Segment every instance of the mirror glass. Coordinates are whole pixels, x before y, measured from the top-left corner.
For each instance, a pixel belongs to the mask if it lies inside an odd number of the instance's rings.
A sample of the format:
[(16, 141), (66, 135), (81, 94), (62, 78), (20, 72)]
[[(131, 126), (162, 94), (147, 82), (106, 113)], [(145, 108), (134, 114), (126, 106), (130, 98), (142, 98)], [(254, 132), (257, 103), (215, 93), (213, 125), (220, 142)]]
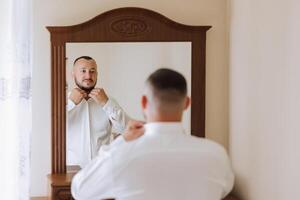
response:
[[(116, 101), (120, 105), (130, 118), (144, 120), (140, 104), (140, 100), (143, 93), (144, 83), (148, 76), (157, 69), (164, 67), (171, 68), (178, 71), (184, 75), (188, 84), (188, 95), (191, 96), (191, 42), (125, 42), (120, 43), (114, 42), (112, 43), (66, 43), (66, 64), (67, 96), (75, 85), (72, 75), (73, 63), (75, 59), (81, 56), (90, 56), (96, 61), (98, 74), (96, 87), (103, 88), (108, 96)], [(190, 133), (190, 107), (184, 114), (183, 121), (183, 125), (187, 133)], [(69, 131), (70, 123), (67, 118), (67, 161), (69, 156), (70, 150), (68, 146), (68, 141), (70, 136)], [(69, 171), (78, 167), (68, 167)], [(75, 164), (67, 162), (67, 165), (77, 165)], [(68, 111), (66, 116), (69, 117)]]

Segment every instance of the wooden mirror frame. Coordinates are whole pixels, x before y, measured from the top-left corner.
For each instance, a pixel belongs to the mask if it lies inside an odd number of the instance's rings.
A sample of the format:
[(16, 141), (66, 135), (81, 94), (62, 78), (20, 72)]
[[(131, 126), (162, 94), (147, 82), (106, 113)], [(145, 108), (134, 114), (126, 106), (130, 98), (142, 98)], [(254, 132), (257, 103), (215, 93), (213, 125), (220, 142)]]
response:
[(191, 68), (191, 83), (191, 97), (192, 101), (191, 108), (191, 134), (200, 137), (205, 137), (205, 64), (206, 42), (206, 32), (212, 26), (189, 26), (175, 22), (156, 12), (141, 8), (128, 7), (111, 10), (100, 15), (84, 23), (72, 26), (63, 26), (59, 27), (51, 26), (47, 27), (51, 36), (51, 131), (51, 141), (52, 149), (51, 153), (52, 165), (52, 174), (61, 174), (66, 173), (66, 43), (71, 42), (75, 43), (88, 42), (191, 42), (192, 53)]

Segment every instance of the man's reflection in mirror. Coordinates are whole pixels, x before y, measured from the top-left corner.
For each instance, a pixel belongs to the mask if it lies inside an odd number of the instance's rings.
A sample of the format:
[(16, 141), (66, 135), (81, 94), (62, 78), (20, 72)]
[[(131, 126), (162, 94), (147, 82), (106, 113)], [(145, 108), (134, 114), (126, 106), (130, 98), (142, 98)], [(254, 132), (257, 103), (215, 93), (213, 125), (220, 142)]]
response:
[(129, 118), (124, 111), (118, 104), (116, 101), (109, 97), (107, 95), (104, 89), (96, 86), (98, 74), (97, 64), (95, 60), (88, 56), (82, 56), (74, 60), (72, 72), (72, 76), (75, 86), (68, 94), (67, 113), (67, 166), (78, 166), (83, 167), (97, 155), (97, 153), (102, 145), (109, 144), (112, 138), (112, 131), (119, 133), (123, 133)]

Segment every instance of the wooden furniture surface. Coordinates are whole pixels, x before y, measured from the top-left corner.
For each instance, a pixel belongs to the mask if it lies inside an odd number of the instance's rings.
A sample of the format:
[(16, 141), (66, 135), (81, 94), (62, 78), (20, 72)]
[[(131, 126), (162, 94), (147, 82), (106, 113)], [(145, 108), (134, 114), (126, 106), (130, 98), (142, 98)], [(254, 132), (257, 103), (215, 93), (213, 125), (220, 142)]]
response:
[(75, 174), (76, 173), (64, 173), (62, 174), (52, 174), (48, 175), (48, 195), (50, 200), (72, 200), (71, 190), (70, 189), (72, 178)]

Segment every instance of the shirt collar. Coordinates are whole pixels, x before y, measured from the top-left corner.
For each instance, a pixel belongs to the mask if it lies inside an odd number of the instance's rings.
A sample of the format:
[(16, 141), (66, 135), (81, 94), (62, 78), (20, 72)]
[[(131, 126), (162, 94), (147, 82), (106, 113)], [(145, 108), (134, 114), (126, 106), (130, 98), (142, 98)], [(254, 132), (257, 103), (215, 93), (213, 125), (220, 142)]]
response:
[(183, 133), (185, 132), (181, 122), (149, 122), (151, 123), (147, 123), (144, 125), (145, 129), (145, 134), (156, 134), (165, 133), (163, 134), (170, 133), (179, 133), (177, 132)]

